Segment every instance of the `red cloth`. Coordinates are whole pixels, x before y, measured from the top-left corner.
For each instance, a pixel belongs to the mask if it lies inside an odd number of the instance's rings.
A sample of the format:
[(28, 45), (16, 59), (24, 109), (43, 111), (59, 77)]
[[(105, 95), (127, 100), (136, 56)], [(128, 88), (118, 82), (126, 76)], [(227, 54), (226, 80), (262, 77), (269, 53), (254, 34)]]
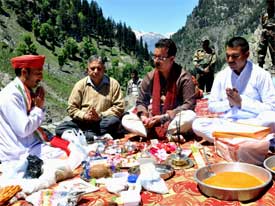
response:
[(11, 61), (12, 66), (14, 69), (19, 68), (23, 68), (38, 69), (43, 68), (44, 63), (45, 59), (45, 56), (43, 55), (22, 55), (24, 56), (20, 56), (12, 58)]
[[(174, 108), (175, 107), (176, 99), (176, 77), (177, 79), (176, 71), (175, 71), (172, 69), (170, 74), (167, 80), (167, 91), (163, 108), (162, 114), (165, 114), (167, 110), (170, 110)], [(160, 115), (161, 113), (160, 109), (161, 97), (161, 89), (159, 72), (155, 69), (154, 76), (153, 84), (152, 101), (152, 112), (153, 116), (156, 115)]]
[[(167, 80), (167, 90), (165, 99), (162, 114), (160, 110), (161, 100), (161, 89), (159, 72), (155, 68), (153, 84), (152, 101), (152, 112), (153, 116), (163, 114), (165, 114), (167, 110), (171, 110), (175, 107), (176, 99), (176, 80), (177, 78), (176, 71), (172, 69), (170, 74)], [(166, 133), (169, 123), (170, 122), (166, 122), (165, 124), (155, 127), (155, 131), (159, 139), (165, 139), (166, 137)]]
[(69, 147), (68, 149), (68, 144), (69, 146), (70, 142), (61, 138), (57, 136), (54, 136), (52, 140), (50, 142), (51, 146), (59, 148), (65, 151), (67, 155), (68, 157), (70, 153)]

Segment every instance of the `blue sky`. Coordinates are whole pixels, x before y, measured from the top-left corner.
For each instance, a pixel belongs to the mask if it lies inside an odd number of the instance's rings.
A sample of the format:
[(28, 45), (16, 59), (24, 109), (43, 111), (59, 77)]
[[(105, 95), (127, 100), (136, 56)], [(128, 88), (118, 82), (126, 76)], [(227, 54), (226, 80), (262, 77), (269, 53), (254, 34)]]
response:
[(147, 32), (154, 32), (159, 33), (164, 35), (169, 34), (175, 32), (183, 26), (185, 25), (187, 15), (191, 14), (193, 9), (198, 5), (198, 0), (95, 0), (101, 8), (105, 17), (111, 17), (116, 23), (120, 21), (135, 30)]

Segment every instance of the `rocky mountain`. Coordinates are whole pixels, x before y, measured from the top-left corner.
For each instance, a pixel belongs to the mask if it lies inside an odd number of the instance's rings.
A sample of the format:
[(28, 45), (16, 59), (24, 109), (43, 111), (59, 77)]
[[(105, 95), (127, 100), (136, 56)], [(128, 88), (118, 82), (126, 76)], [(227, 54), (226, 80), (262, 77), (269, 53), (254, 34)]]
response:
[(187, 18), (186, 25), (179, 29), (176, 33), (172, 35), (172, 38), (176, 43), (178, 47), (177, 62), (184, 66), (189, 70), (193, 69), (192, 60), (193, 55), (196, 49), (200, 48), (201, 40), (204, 38), (208, 38), (214, 47), (218, 56), (218, 61), (217, 70), (220, 70), (225, 62), (224, 47), (226, 40), (236, 35), (245, 36), (251, 45), (252, 54), (251, 56), (254, 60), (256, 56), (257, 45), (259, 36), (260, 16), (266, 9), (265, 1), (261, 0), (241, 0), (243, 1), (235, 0), (199, 0), (199, 4), (194, 9), (192, 13)]
[(159, 39), (163, 38), (167, 38), (167, 37), (161, 34), (156, 33), (152, 32), (148, 32), (134, 31), (135, 34), (137, 39), (140, 39), (141, 36), (143, 40), (143, 42), (146, 42), (148, 46), (148, 50), (151, 52), (155, 51), (154, 50), (155, 44)]

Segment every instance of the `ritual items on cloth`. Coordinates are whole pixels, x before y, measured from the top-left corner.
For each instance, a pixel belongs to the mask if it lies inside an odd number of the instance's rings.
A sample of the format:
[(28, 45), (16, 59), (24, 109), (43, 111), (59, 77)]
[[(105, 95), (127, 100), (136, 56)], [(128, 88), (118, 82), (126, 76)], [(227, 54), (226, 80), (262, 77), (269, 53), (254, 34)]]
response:
[(166, 160), (169, 155), (170, 154), (176, 151), (176, 145), (172, 143), (168, 143), (158, 142), (158, 143), (153, 145), (149, 148), (149, 152), (156, 158), (157, 162), (161, 162)]
[(19, 192), (22, 190), (20, 186), (18, 185), (11, 185), (7, 186), (0, 188), (0, 205), (7, 205), (7, 202)]
[(10, 185), (8, 186), (7, 186), (0, 188), (0, 205), (6, 205), (9, 200), (19, 192), (23, 189), (18, 185)]
[(68, 160), (58, 159), (45, 159), (42, 169), (43, 173), (37, 178), (28, 178), (30, 179), (23, 178), (27, 167), (27, 162), (25, 158), (21, 160), (17, 160), (6, 162), (1, 164), (1, 170), (2, 174), (0, 177), (0, 186), (14, 185), (18, 185), (22, 188), (22, 192), (27, 193), (25, 194), (30, 194), (36, 191), (47, 188), (62, 180), (73, 177), (73, 173), (68, 163)]
[(88, 193), (91, 193), (98, 190), (99, 188), (92, 185), (84, 181), (79, 178), (76, 178), (72, 179), (61, 182), (56, 186), (50, 189), (41, 190), (30, 195), (26, 198), (27, 201), (32, 203), (33, 205), (48, 206), (48, 205), (55, 206), (61, 206), (78, 205), (78, 203), (81, 199), (82, 196)]
[(111, 172), (110, 167), (106, 166), (108, 165), (102, 164), (97, 164), (99, 165), (95, 165), (90, 168), (89, 174), (91, 178), (102, 178), (102, 177), (106, 178), (111, 176)]

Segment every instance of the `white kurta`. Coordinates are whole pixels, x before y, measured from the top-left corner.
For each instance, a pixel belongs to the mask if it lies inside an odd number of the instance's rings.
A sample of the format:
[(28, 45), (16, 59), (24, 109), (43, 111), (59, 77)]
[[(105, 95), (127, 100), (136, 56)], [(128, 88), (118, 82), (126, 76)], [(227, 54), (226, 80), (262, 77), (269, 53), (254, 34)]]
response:
[(41, 125), (45, 115), (42, 109), (37, 107), (33, 107), (29, 114), (27, 114), (27, 108), (24, 96), (24, 87), (22, 83), (19, 78), (16, 78), (6, 86), (0, 93), (0, 159), (2, 162), (15, 159), (19, 159), (22, 157), (26, 157), (30, 154), (38, 156), (42, 159), (56, 157), (62, 153), (59, 149), (53, 148), (41, 142), (41, 140), (34, 136), (35, 130)]
[[(215, 78), (208, 102), (208, 107), (211, 112), (223, 112), (222, 118), (247, 123), (271, 127), (272, 130), (275, 131), (275, 89), (270, 73), (249, 61), (247, 63), (244, 69), (239, 76), (232, 71), (230, 67), (227, 67), (223, 70), (219, 72)], [(193, 123), (192, 127), (195, 133), (199, 136), (201, 136), (207, 140), (213, 142), (212, 132), (219, 128), (220, 130), (222, 120), (203, 118), (198, 118)], [(242, 104), (241, 108), (235, 107), (230, 107), (226, 92), (226, 88), (233, 88), (234, 86), (239, 92), (242, 99)]]

